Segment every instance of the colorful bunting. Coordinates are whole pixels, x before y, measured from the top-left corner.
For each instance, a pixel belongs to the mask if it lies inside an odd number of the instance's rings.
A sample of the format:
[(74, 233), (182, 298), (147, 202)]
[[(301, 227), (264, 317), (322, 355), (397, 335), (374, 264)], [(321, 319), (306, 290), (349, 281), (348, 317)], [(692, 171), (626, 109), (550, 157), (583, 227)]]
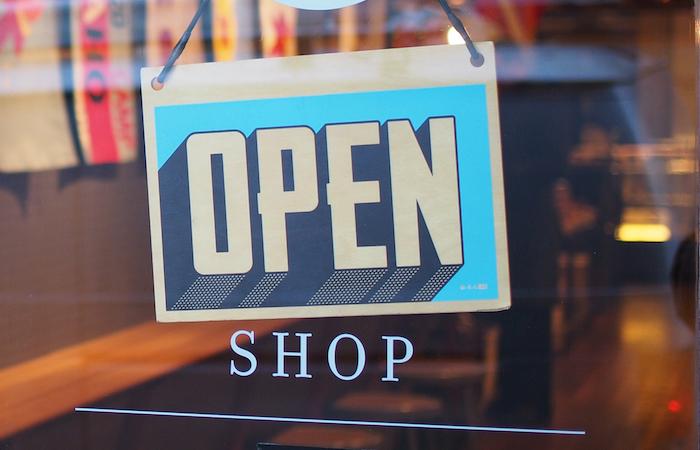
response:
[(0, 121), (0, 134), (4, 143), (0, 147), (0, 172), (18, 172), (54, 169), (76, 165), (79, 161), (71, 136), (69, 121), (64, 103), (58, 36), (58, 15), (52, 3), (44, 3), (37, 0), (0, 0), (0, 110), (2, 114)]
[(237, 25), (235, 12), (236, 8), (235, 0), (211, 0), (211, 36), (214, 61), (229, 61), (235, 59), (236, 55), (237, 39)]
[(295, 8), (281, 4), (274, 0), (259, 0), (259, 6), (260, 26), (262, 42), (262, 55), (265, 57), (271, 57), (292, 56), (297, 54), (297, 38), (296, 33), (297, 11)]
[(135, 158), (137, 149), (136, 125), (137, 115), (134, 90), (136, 83), (133, 68), (132, 32), (133, 26), (131, 2), (108, 0), (76, 0), (71, 9), (70, 19), (71, 39), (72, 84), (73, 88), (72, 101), (79, 144), (84, 163), (97, 164), (131, 161)]
[[(174, 46), (187, 27), (195, 13), (199, 4), (199, 0), (147, 0), (146, 7), (146, 65), (151, 66), (160, 66), (164, 64)], [(205, 49), (201, 23), (195, 27), (185, 49), (178, 60), (178, 64), (199, 63), (206, 61)]]

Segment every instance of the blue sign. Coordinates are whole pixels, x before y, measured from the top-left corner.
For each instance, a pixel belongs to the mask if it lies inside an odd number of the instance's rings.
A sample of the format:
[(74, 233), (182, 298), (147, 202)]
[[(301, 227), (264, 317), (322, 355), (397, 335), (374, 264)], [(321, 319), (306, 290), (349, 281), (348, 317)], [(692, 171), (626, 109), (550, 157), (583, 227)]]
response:
[(492, 86), (487, 82), (465, 82), (461, 84), (294, 95), (155, 105), (151, 108), (154, 148), (149, 148), (149, 183), (158, 182), (150, 194), (159, 219), (154, 234), (154, 261), (157, 291), (163, 292), (161, 319), (190, 320), (217, 318), (306, 316), (499, 309), (509, 306), (500, 162), (500, 152)]

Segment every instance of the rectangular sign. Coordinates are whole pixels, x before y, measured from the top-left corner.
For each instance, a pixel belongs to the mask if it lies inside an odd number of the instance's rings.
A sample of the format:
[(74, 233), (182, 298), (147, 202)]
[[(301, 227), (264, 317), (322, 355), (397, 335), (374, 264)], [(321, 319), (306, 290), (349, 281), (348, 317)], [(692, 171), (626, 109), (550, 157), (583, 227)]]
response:
[(499, 310), (510, 307), (510, 298), (494, 51), (491, 42), (477, 45), (486, 58), (483, 67), (472, 67), (465, 46), (437, 46), (178, 66), (162, 90), (152, 90), (150, 83), (159, 68), (145, 68), (141, 72), (157, 320), (179, 321), (393, 314)]

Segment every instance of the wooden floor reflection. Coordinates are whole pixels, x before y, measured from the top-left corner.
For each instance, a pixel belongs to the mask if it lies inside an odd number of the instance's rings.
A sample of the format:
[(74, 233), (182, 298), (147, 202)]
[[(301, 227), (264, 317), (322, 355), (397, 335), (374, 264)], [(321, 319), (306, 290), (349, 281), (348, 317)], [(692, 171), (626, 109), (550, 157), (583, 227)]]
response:
[(697, 437), (693, 436), (695, 403), (693, 395), (694, 377), (693, 336), (676, 316), (667, 293), (637, 290), (626, 293), (618, 304), (605, 307), (555, 358), (553, 382), (553, 417), (551, 428), (587, 430), (587, 436), (566, 439), (542, 437), (487, 434), (476, 434), (473, 448), (493, 450), (523, 448), (551, 449), (660, 450), (689, 450), (697, 448)]
[[(344, 429), (370, 433), (383, 443), (376, 450), (403, 450), (408, 443), (423, 450), (561, 450), (695, 450), (693, 383), (694, 357), (693, 336), (676, 316), (668, 292), (645, 289), (628, 292), (603, 304), (591, 303), (591, 319), (581, 325), (553, 357), (552, 417), (539, 425), (550, 429), (586, 430), (586, 436), (537, 435), (491, 432), (415, 431), (372, 427)], [(333, 319), (313, 320), (278, 326), (289, 331), (313, 331), (314, 337), (309, 365), (314, 379), (273, 378), (276, 342), (271, 336), (255, 342), (260, 360), (259, 375), (237, 379), (229, 375), (230, 351), (221, 351), (198, 362), (191, 362), (150, 381), (145, 378), (126, 389), (123, 377), (99, 378), (99, 388), (113, 394), (98, 400), (96, 396), (81, 398), (75, 392), (87, 391), (98, 379), (84, 377), (64, 392), (67, 405), (171, 411), (183, 411), (295, 417), (345, 418), (337, 407), (337, 400), (348, 394), (386, 389), (398, 394), (440, 394), (419, 389), (410, 382), (388, 385), (379, 381), (382, 371), (366, 373), (355, 382), (342, 382), (329, 374), (325, 353), (329, 339), (341, 332), (356, 333), (365, 343), (382, 342), (377, 333), (402, 333), (417, 337), (423, 329), (425, 347), (416, 339), (416, 354), (424, 357), (435, 348), (436, 334), (450, 331), (446, 316), (435, 316), (433, 321), (384, 318), (380, 320)], [(290, 434), (295, 424), (247, 421), (68, 413), (15, 435), (0, 444), (0, 449), (67, 448), (73, 450), (104, 449), (109, 450), (166, 448), (173, 450), (200, 448), (228, 450), (253, 450), (254, 444)], [(467, 405), (434, 418), (407, 417), (405, 422), (436, 422), (504, 427), (530, 427), (534, 424), (499, 418), (462, 417), (459, 411), (474, 409), (478, 392), (470, 398), (450, 390), (447, 397), (451, 406)], [(163, 358), (169, 354), (188, 353), (174, 327), (168, 338), (177, 344), (176, 352), (160, 345), (149, 358)], [(214, 345), (227, 344), (226, 336), (241, 323), (222, 323), (214, 339), (202, 338)], [(0, 403), (9, 406), (17, 404), (18, 391), (6, 388)], [(42, 395), (34, 395), (35, 402), (27, 406), (42, 411)], [(368, 347), (368, 361), (382, 362), (383, 355), (371, 357), (374, 348)], [(380, 420), (363, 411), (362, 420)], [(45, 396), (44, 401), (55, 404), (55, 398)]]

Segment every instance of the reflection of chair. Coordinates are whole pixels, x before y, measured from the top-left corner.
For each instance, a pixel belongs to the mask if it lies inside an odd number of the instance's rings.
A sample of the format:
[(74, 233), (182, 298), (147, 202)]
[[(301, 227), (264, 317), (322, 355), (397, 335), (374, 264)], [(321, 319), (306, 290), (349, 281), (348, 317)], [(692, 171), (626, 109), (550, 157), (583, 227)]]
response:
[(397, 375), (402, 379), (410, 380), (434, 391), (442, 393), (445, 404), (449, 406), (454, 405), (461, 397), (464, 403), (457, 408), (449, 408), (448, 411), (460, 415), (462, 420), (470, 418), (467, 414), (462, 414), (474, 398), (469, 388), (473, 387), (477, 390), (478, 410), (482, 411), (494, 397), (498, 368), (498, 348), (500, 331), (495, 325), (484, 329), (479, 355), (458, 357), (454, 356), (415, 360), (396, 368)]
[(359, 429), (356, 427), (314, 426), (308, 425), (297, 425), (289, 428), (271, 439), (272, 443), (276, 444), (311, 447), (328, 448), (357, 449), (365, 449), (369, 450), (378, 448), (382, 442), (382, 437), (380, 433)]
[(554, 351), (559, 352), (565, 350), (571, 338), (585, 326), (586, 322), (590, 317), (590, 301), (589, 292), (591, 255), (583, 252), (577, 252), (573, 253), (561, 252), (557, 260), (558, 268), (557, 290), (560, 301), (552, 308), (551, 317), (552, 345)]
[(349, 394), (341, 398), (334, 403), (334, 408), (342, 412), (357, 413), (365, 415), (369, 414), (386, 418), (398, 416), (416, 418), (430, 418), (434, 417), (440, 413), (442, 409), (442, 405), (440, 401), (432, 397), (407, 393), (381, 392), (363, 392)]
[[(334, 408), (338, 411), (354, 418), (365, 420), (381, 420), (397, 422), (411, 422), (436, 420), (443, 412), (443, 405), (439, 399), (428, 396), (408, 393), (394, 392), (374, 392), (370, 391), (347, 394), (334, 403)], [(398, 442), (393, 444), (391, 448), (405, 448), (417, 450), (430, 447), (423, 442), (416, 429), (409, 428), (405, 436), (407, 441), (402, 444)]]
[[(463, 318), (463, 329), (458, 339), (464, 339), (463, 348), (470, 347), (475, 341), (477, 344), (470, 353), (467, 349), (461, 354), (453, 353), (448, 356), (439, 356), (414, 360), (396, 368), (396, 373), (399, 378), (413, 384), (418, 390), (438, 396), (445, 405), (445, 423), (464, 425), (474, 424), (490, 403), (494, 396), (498, 369), (498, 352), (500, 329), (496, 326), (487, 327), (483, 330), (467, 318)], [(469, 448), (469, 435), (462, 433), (443, 433), (439, 444), (441, 449), (460, 449)]]

